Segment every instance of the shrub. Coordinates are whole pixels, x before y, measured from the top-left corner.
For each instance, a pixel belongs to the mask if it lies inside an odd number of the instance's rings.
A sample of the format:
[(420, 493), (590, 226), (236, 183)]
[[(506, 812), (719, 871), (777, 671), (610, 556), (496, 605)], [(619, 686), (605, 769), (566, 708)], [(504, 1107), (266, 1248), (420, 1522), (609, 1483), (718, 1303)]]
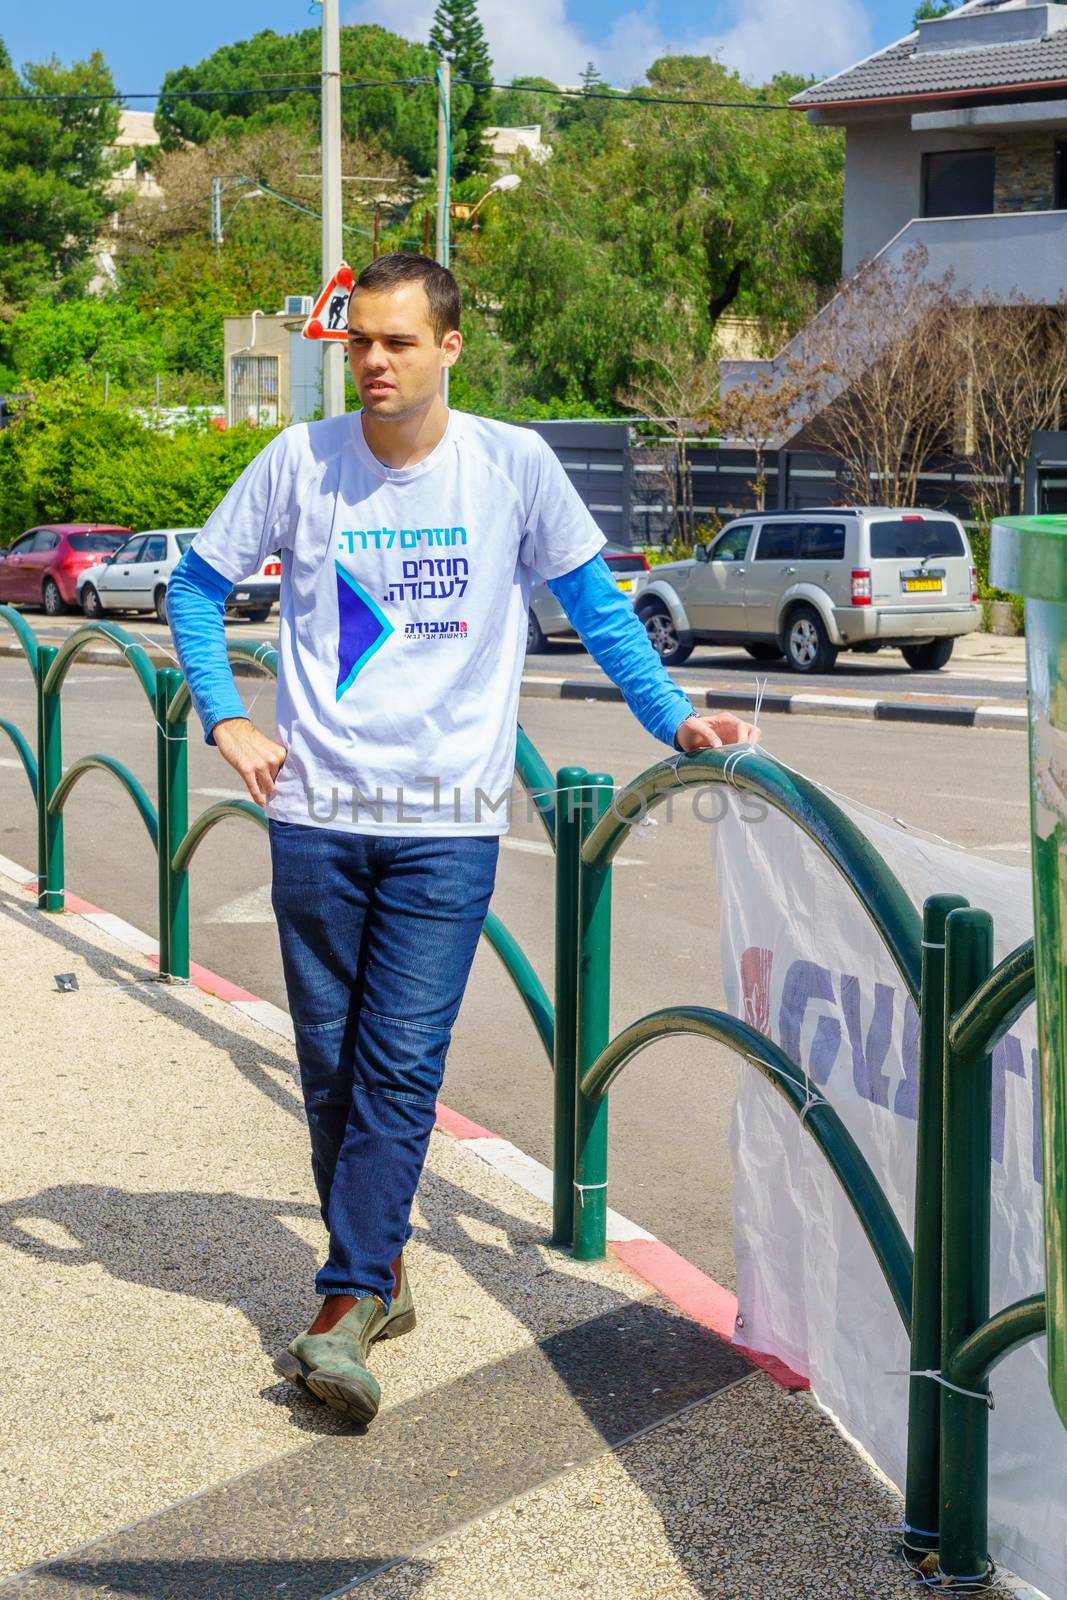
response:
[(271, 431), (241, 426), (221, 433), (201, 424), (183, 426), (170, 433), (158, 431), (121, 406), (102, 406), (98, 391), (82, 380), (61, 379), (34, 388), (20, 417), (0, 434), (0, 537), (7, 541), (36, 522), (107, 521), (138, 528), (199, 525), (243, 469), (273, 435)]

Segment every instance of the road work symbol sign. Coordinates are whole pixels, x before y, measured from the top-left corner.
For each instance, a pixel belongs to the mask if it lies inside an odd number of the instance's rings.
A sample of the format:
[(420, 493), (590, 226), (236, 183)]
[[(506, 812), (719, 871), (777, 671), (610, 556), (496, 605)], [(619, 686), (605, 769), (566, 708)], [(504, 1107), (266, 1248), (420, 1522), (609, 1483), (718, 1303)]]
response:
[(347, 342), (348, 304), (354, 281), (354, 272), (346, 262), (342, 262), (321, 292), (315, 303), (302, 331), (303, 338)]

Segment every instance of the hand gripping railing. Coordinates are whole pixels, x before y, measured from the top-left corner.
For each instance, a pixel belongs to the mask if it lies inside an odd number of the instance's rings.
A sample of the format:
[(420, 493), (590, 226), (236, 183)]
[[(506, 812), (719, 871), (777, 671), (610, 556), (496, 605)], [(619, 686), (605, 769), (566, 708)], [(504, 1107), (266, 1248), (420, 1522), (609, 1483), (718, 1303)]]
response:
[[(605, 1253), (607, 1208), (607, 1094), (623, 1067), (655, 1040), (684, 1033), (726, 1044), (764, 1076), (794, 1111), (835, 1174), (867, 1237), (912, 1344), (904, 1550), (914, 1560), (938, 1549), (942, 1573), (963, 1578), (987, 1574), (987, 1374), (1006, 1354), (1045, 1329), (1045, 1297), (1036, 1296), (989, 1314), (991, 1049), (1034, 998), (1034, 946), (1027, 942), (992, 970), (992, 920), (955, 895), (932, 895), (919, 916), (899, 882), (864, 835), (821, 789), (754, 748), (731, 749), (661, 762), (615, 793), (611, 777), (572, 765), (552, 774), (520, 728), (515, 770), (555, 851), (554, 1005), (517, 941), (491, 911), (483, 934), (516, 985), (554, 1070), (553, 1239), (587, 1260)], [(632, 827), (678, 788), (723, 783), (759, 796), (801, 828), (830, 860), (877, 930), (920, 1014), (915, 1236), (912, 1248), (862, 1153), (819, 1089), (773, 1040), (723, 1011), (684, 1005), (647, 1014), (609, 1038), (612, 860)], [(188, 871), (200, 842), (220, 821), (239, 816), (266, 828), (266, 813), (247, 799), (222, 800), (188, 819), (187, 729), (190, 693), (180, 671), (154, 667), (144, 649), (120, 627), (104, 622), (80, 627), (58, 648), (41, 645), (22, 614), (0, 605), (0, 621), (14, 629), (37, 687), (36, 752), (16, 724), (1, 718), (35, 794), (38, 825), (38, 906), (49, 912), (63, 909), (63, 817), (70, 794), (87, 771), (107, 771), (129, 793), (157, 850), (161, 974), (182, 981), (189, 973)], [(111, 644), (137, 676), (154, 716), (157, 744), (156, 805), (126, 765), (105, 754), (86, 755), (63, 772), (60, 697), (66, 675), (81, 650), (101, 642)], [(228, 642), (229, 657), (276, 677), (277, 653), (269, 643)]]

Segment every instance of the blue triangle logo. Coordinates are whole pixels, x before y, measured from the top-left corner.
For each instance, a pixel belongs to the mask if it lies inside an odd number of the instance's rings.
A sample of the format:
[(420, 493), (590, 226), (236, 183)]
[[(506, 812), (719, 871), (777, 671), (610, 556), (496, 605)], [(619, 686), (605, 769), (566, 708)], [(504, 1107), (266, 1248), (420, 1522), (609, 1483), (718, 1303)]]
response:
[(336, 697), (338, 701), (351, 686), (361, 669), (395, 630), (392, 624), (369, 594), (339, 563), (335, 561), (338, 607), (338, 670)]

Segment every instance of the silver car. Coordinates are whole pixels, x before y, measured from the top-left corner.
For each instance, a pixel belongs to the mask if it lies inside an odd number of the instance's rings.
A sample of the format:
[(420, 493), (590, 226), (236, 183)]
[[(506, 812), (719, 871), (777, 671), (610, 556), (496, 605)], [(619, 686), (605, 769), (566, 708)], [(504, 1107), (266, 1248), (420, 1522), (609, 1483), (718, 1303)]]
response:
[(877, 507), (852, 507), (748, 515), (729, 523), (711, 544), (698, 547), (694, 559), (659, 565), (637, 581), (634, 603), (652, 643), (667, 666), (681, 665), (698, 643), (741, 646), (758, 661), (785, 658), (791, 669), (803, 674), (829, 672), (842, 648), (868, 652), (896, 646), (914, 670), (940, 669), (950, 658), (955, 637), (980, 627), (975, 563), (960, 520), (943, 512)]
[[(572, 624), (546, 583), (540, 582), (532, 587), (529, 604), (527, 653), (535, 653), (545, 649), (548, 639), (573, 632)], [(640, 576), (648, 572), (649, 564), (644, 555), (625, 546), (609, 542), (602, 547), (600, 554), (612, 572), (621, 591), (631, 594)]]
[[(148, 530), (134, 535), (104, 561), (79, 574), (76, 585), (78, 601), (85, 616), (95, 619), (110, 611), (154, 611), (159, 621), (166, 623), (166, 589), (170, 576), (198, 530), (194, 528)], [(281, 566), (278, 555), (269, 556), (251, 578), (232, 589), (224, 607), (254, 622), (264, 621), (279, 597)]]

